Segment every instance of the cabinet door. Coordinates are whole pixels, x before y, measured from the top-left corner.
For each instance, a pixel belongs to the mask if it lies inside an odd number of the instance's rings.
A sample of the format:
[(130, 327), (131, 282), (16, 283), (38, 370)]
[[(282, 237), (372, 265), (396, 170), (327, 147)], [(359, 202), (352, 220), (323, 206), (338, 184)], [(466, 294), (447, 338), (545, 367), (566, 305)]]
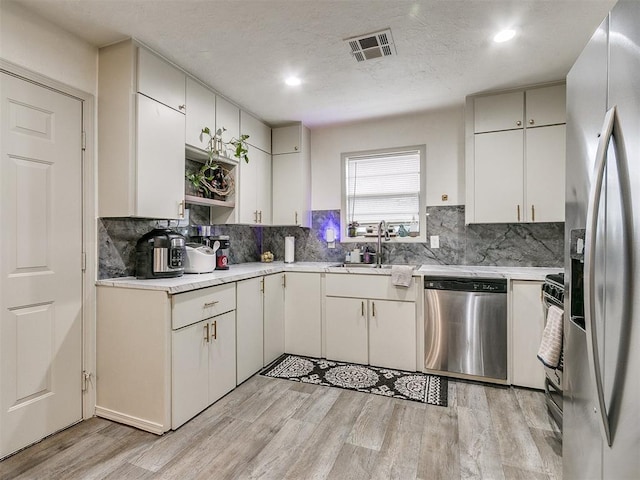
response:
[(171, 404), (172, 414), (171, 424), (173, 429), (177, 428), (209, 405), (208, 378), (208, 362), (209, 336), (208, 321), (203, 321), (172, 332), (172, 374), (171, 378), (172, 398)]
[(137, 91), (173, 109), (185, 113), (185, 88), (186, 74), (163, 59), (142, 47), (138, 47)]
[(372, 365), (409, 371), (416, 371), (416, 348), (417, 344), (415, 302), (406, 302), (375, 300), (369, 300), (369, 363)]
[(273, 155), (273, 225), (297, 225), (308, 226), (303, 224), (303, 220), (307, 218), (308, 209), (306, 198), (305, 183), (302, 181), (303, 175), (302, 153), (291, 153), (287, 154)]
[(285, 277), (285, 353), (316, 357), (320, 357), (322, 348), (321, 327), (321, 303), (322, 295), (320, 274), (309, 273), (286, 272)]
[(208, 355), (209, 368), (208, 381), (208, 404), (211, 404), (236, 387), (236, 313), (233, 311), (208, 319), (209, 325), (210, 341)]
[(185, 115), (143, 95), (138, 94), (136, 99), (137, 113), (137, 136), (136, 149), (137, 167), (135, 172), (136, 188), (134, 216), (150, 218), (173, 219), (183, 218), (184, 184)]
[(513, 130), (500, 132), (477, 134), (474, 139), (475, 145), (475, 223), (519, 222), (523, 220), (523, 152), (523, 130)]
[(526, 187), (525, 191), (526, 199), (525, 220), (531, 222), (563, 222), (565, 217), (565, 135), (566, 131), (565, 124), (544, 127), (526, 129), (525, 179)]
[(537, 353), (540, 346), (544, 324), (541, 290), (542, 283), (535, 281), (512, 281), (512, 310), (511, 314), (512, 324), (512, 384), (532, 388), (543, 389), (545, 374), (543, 365), (537, 358)]
[(237, 189), (239, 196), (239, 223), (270, 225), (272, 220), (271, 215), (271, 155), (249, 144), (248, 149), (249, 163), (241, 161), (239, 165), (240, 174)]
[(566, 123), (566, 90), (565, 85), (552, 86), (527, 90), (525, 94), (526, 98), (526, 127), (534, 127)]
[(271, 153), (271, 128), (245, 111), (240, 111), (240, 132), (243, 134), (249, 135), (247, 142), (252, 145), (268, 153)]
[(368, 365), (368, 353), (367, 312), (368, 308), (366, 300), (360, 299), (336, 297), (325, 297), (326, 315), (326, 329), (325, 333), (326, 359), (333, 360), (351, 362)]
[[(238, 139), (240, 135), (240, 130), (239, 126), (240, 120), (240, 112), (239, 108), (222, 97), (216, 95), (216, 116), (215, 129), (226, 129), (222, 134), (222, 142), (228, 142), (233, 139)], [(233, 158), (233, 151), (226, 152), (226, 157)]]
[(250, 161), (255, 161), (257, 173), (256, 190), (256, 207), (258, 211), (258, 220), (261, 225), (272, 225), (272, 159), (270, 154), (256, 148), (254, 157), (249, 157)]
[(264, 359), (263, 364), (265, 367), (284, 353), (284, 274), (276, 274), (264, 276)]
[(272, 131), (272, 154), (295, 153), (301, 151), (302, 147), (301, 143), (302, 139), (301, 133), (302, 125), (293, 125), (291, 126), (275, 128)]
[(187, 145), (202, 149), (206, 149), (209, 137), (205, 135), (201, 134), (202, 128), (207, 127), (214, 132), (215, 128), (215, 103), (216, 97), (214, 93), (193, 79), (187, 77), (186, 84), (186, 124), (185, 141)]
[(257, 277), (237, 282), (237, 308), (236, 312), (237, 324), (237, 384), (240, 384), (262, 368), (263, 364), (263, 292), (264, 286), (262, 277)]
[(492, 95), (474, 98), (474, 132), (479, 133), (523, 128), (524, 104), (524, 92), (513, 92), (504, 94)]

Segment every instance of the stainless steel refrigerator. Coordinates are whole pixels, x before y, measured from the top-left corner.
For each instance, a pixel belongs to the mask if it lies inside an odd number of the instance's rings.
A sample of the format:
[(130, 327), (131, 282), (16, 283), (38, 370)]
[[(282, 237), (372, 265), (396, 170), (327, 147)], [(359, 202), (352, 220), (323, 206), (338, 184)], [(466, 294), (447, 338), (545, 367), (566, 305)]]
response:
[(607, 479), (605, 480), (640, 479), (640, 2), (636, 0), (620, 0), (595, 33), (567, 76), (567, 141), (565, 261), (565, 344), (563, 434), (563, 480)]

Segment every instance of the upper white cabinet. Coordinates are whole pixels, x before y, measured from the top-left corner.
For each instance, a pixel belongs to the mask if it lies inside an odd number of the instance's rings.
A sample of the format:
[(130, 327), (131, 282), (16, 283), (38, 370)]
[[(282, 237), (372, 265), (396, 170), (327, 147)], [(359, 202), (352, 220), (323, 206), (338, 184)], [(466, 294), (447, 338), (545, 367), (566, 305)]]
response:
[(99, 54), (98, 116), (99, 142), (98, 147), (100, 161), (98, 167), (99, 217), (138, 217), (168, 219), (176, 219), (184, 217), (185, 80), (187, 76), (183, 72), (131, 40), (100, 49)]
[[(238, 107), (219, 95), (216, 98), (216, 106), (215, 131), (223, 128), (222, 137), (223, 142), (227, 143), (233, 139), (238, 139), (240, 135), (240, 111)], [(233, 156), (233, 151), (227, 151), (225, 156), (232, 158)]]
[(137, 91), (161, 103), (184, 113), (186, 108), (185, 95), (185, 86), (186, 74), (152, 52), (144, 48), (138, 47), (137, 66)]
[(310, 134), (309, 129), (300, 124), (284, 127), (273, 128), (273, 155), (272, 164), (273, 180), (273, 225), (296, 225), (306, 227), (311, 227), (311, 178), (310, 155)]
[(240, 111), (240, 130), (241, 134), (250, 136), (246, 142), (267, 153), (271, 153), (272, 146), (271, 137), (271, 128), (250, 114), (244, 111)]
[(475, 98), (474, 103), (474, 132), (479, 133), (503, 130), (518, 129), (522, 129), (524, 114), (524, 92), (514, 92), (502, 94)]
[(466, 223), (477, 223), (560, 222), (564, 221), (565, 115), (565, 85), (556, 85), (503, 94), (467, 98), (467, 137), (466, 172), (467, 178)]
[(210, 90), (195, 80), (188, 77), (186, 81), (186, 129), (185, 136), (186, 144), (203, 150), (206, 149), (209, 137), (200, 133), (205, 126), (214, 131), (216, 123), (216, 95)]
[(239, 217), (238, 222), (244, 224), (250, 224), (271, 225), (272, 220), (271, 199), (271, 173), (271, 163), (272, 159), (271, 155), (249, 144), (248, 149), (249, 162), (240, 161), (239, 166), (240, 173), (239, 188)]

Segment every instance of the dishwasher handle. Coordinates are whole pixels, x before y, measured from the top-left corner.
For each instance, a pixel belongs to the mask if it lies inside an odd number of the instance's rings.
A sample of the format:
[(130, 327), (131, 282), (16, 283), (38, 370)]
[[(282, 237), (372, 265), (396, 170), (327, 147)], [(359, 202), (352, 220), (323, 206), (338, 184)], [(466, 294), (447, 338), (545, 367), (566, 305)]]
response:
[(503, 293), (507, 293), (507, 281), (503, 278), (490, 278), (468, 277), (442, 277), (424, 276), (424, 288), (435, 290), (447, 290), (468, 292)]

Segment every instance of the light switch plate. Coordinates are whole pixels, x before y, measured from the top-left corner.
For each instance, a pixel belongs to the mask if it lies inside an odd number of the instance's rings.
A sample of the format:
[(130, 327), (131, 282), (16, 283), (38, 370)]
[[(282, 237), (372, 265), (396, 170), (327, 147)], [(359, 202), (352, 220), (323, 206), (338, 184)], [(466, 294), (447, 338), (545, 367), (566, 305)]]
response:
[(431, 236), (430, 237), (430, 248), (435, 249), (439, 248), (439, 236), (437, 235), (433, 235)]

